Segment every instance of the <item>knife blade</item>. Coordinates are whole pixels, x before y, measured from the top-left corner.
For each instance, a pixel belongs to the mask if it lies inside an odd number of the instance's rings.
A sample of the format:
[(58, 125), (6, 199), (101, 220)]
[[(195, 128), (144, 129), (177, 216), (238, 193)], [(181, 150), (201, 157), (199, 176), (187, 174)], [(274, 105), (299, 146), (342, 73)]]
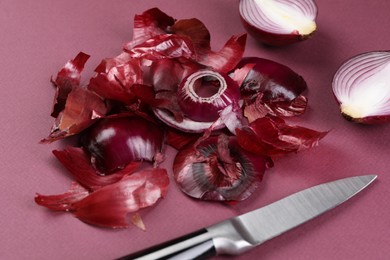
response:
[(192, 233), (150, 248), (125, 256), (117, 258), (121, 260), (130, 259), (169, 259), (173, 260), (186, 259), (204, 259), (212, 256), (225, 254), (230, 255), (235, 255), (243, 253), (267, 241), (312, 219), (333, 208), (344, 202), (358, 193), (374, 181), (378, 175), (365, 175), (346, 178), (322, 184), (300, 191), (266, 206), (241, 215), (226, 220)]

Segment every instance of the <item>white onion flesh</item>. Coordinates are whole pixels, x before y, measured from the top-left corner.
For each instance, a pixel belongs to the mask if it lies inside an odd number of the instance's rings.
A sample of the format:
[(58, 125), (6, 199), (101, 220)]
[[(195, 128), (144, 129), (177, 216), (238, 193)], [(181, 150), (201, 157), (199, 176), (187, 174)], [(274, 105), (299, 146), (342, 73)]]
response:
[(284, 34), (288, 34), (296, 32), (301, 35), (308, 35), (312, 33), (316, 30), (316, 25), (315, 20), (317, 12), (317, 7), (313, 0), (300, 0), (296, 1), (288, 0), (241, 0), (239, 5), (241, 15), (245, 21), (254, 27), (273, 33)]
[(345, 62), (338, 70), (334, 77), (332, 86), (334, 94), (339, 103), (342, 114), (348, 118), (357, 121), (372, 117), (385, 117), (390, 115), (390, 51), (376, 51), (361, 54), (354, 57)]

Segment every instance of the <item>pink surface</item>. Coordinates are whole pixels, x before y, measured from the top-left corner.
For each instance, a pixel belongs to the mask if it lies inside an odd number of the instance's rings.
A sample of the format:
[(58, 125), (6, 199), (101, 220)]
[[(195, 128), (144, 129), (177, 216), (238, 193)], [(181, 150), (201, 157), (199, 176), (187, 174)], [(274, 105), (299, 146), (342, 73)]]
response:
[[(306, 114), (293, 122), (322, 131), (331, 130), (328, 136), (314, 149), (282, 158), (275, 162), (275, 167), (268, 171), (262, 185), (251, 198), (231, 208), (220, 204), (195, 201), (182, 194), (172, 182), (166, 199), (142, 216), (147, 227), (146, 233), (134, 227), (123, 230), (100, 229), (83, 223), (69, 214), (51, 212), (33, 203), (35, 192), (46, 194), (61, 193), (69, 187), (70, 179), (63, 168), (55, 159), (50, 150), (64, 146), (63, 142), (46, 145), (38, 144), (39, 140), (48, 134), (52, 123), (49, 115), (54, 92), (49, 82), (50, 76), (55, 74), (66, 61), (82, 50), (92, 56), (87, 65), (84, 79), (91, 75), (94, 68), (102, 58), (115, 56), (119, 53), (122, 44), (132, 38), (132, 20), (134, 15), (155, 6), (177, 18), (197, 17), (204, 22), (211, 32), (213, 48), (218, 50), (230, 36), (245, 32), (239, 20), (237, 0), (183, 0), (113, 1), (103, 0), (39, 1), (1, 0), (0, 5), (0, 42), (1, 129), (0, 222), (0, 259), (111, 259), (172, 238), (267, 204), (292, 193), (319, 183), (353, 175), (378, 174), (378, 179), (370, 188), (340, 207), (235, 259), (388, 259), (390, 255), (390, 202), (389, 198), (390, 176), (390, 124), (377, 126), (363, 126), (350, 123), (341, 118), (331, 91), (332, 78), (339, 65), (348, 58), (361, 52), (389, 49), (390, 4), (389, 0), (344, 0), (319, 0), (318, 33), (308, 41), (282, 48), (266, 48), (249, 37), (245, 55), (268, 58), (289, 66), (303, 76), (309, 85), (309, 108)], [(174, 151), (170, 149), (170, 155), (164, 165), (171, 167)]]

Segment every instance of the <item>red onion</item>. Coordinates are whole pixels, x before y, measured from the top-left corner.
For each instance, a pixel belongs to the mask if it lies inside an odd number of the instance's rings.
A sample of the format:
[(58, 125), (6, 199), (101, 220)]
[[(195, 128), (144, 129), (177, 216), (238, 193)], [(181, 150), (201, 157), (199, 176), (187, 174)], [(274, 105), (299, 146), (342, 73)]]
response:
[(219, 116), (219, 112), (229, 105), (235, 102), (238, 102), (240, 93), (239, 88), (236, 82), (226, 75), (223, 75), (219, 73), (208, 70), (200, 70), (190, 75), (181, 82), (178, 91), (178, 99), (179, 105), (185, 116), (195, 121), (208, 122), (215, 121)]
[(360, 123), (372, 124), (384, 122), (390, 120), (390, 51), (374, 51), (361, 54), (354, 57), (343, 63), (334, 75), (332, 87), (335, 96), (339, 104), (342, 115), (348, 120)]
[[(181, 121), (176, 120), (173, 115), (160, 109), (155, 109), (155, 114), (165, 123), (180, 130), (187, 132), (202, 132), (207, 129), (220, 117), (220, 113), (228, 106), (238, 104), (240, 93), (239, 87), (235, 81), (228, 76), (211, 70), (200, 70), (187, 76), (180, 84), (177, 94), (177, 99), (180, 109), (184, 116), (183, 120)], [(217, 129), (224, 126), (222, 120), (219, 125), (215, 126)]]
[(252, 194), (262, 180), (265, 169), (272, 166), (272, 161), (267, 157), (259, 156), (246, 151), (239, 146), (235, 137), (229, 137), (224, 135), (210, 137), (202, 141), (198, 144), (188, 147), (179, 151), (175, 158), (173, 168), (174, 177), (179, 187), (183, 192), (192, 197), (205, 200), (226, 201), (238, 201), (243, 200)]
[(131, 162), (143, 160), (152, 161), (157, 153), (161, 152), (164, 139), (164, 133), (157, 124), (140, 116), (131, 116), (129, 117), (117, 117), (102, 119), (90, 128), (84, 135), (82, 139), (83, 145), (89, 152), (95, 165), (104, 173), (109, 173), (122, 168)]
[(317, 14), (317, 6), (313, 0), (297, 0), (293, 1), (289, 0), (240, 0), (239, 9), (243, 25), (247, 30), (256, 40), (269, 45), (280, 46), (289, 44), (304, 40), (310, 37), (317, 29), (315, 21)]

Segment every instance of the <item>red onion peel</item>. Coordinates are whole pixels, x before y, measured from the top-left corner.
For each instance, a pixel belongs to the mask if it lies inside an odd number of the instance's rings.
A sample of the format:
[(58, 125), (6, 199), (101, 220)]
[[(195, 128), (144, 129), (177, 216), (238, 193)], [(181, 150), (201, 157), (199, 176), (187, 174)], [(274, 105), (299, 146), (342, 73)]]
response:
[(249, 125), (236, 130), (236, 134), (239, 145), (244, 149), (255, 154), (274, 157), (311, 148), (318, 145), (319, 140), (323, 138), (328, 132), (319, 132), (305, 127), (288, 125), (283, 119), (274, 117), (267, 117), (257, 119), (251, 123)]
[(56, 78), (52, 78), (52, 82), (56, 89), (56, 93), (54, 102), (53, 109), (51, 116), (56, 118), (60, 112), (64, 109), (68, 94), (71, 92), (74, 87), (78, 87), (80, 85), (81, 75), (85, 65), (90, 56), (82, 52), (80, 52), (75, 58), (67, 62), (61, 70), (57, 74)]
[(65, 106), (63, 111), (60, 112), (53, 125), (49, 136), (40, 142), (51, 142), (80, 133), (94, 123), (98, 119), (104, 116), (107, 112), (107, 107), (103, 100), (93, 92), (81, 87), (74, 87), (67, 97)]
[(127, 215), (132, 212), (136, 212), (140, 209), (154, 205), (158, 200), (166, 195), (169, 182), (169, 178), (165, 169), (152, 168), (143, 170), (123, 178), (119, 181), (101, 188), (91, 193), (87, 194), (85, 190), (76, 185), (67, 192), (62, 195), (45, 195), (37, 194), (35, 200), (39, 205), (47, 207), (51, 209), (69, 211), (82, 221), (97, 226), (115, 228), (124, 228), (129, 226), (129, 219)]
[(77, 182), (89, 190), (96, 190), (102, 187), (116, 182), (123, 178), (126, 175), (128, 175), (136, 171), (140, 166), (141, 162), (132, 162), (128, 163), (125, 167), (114, 172), (110, 174), (105, 174), (101, 172), (93, 166), (90, 155), (85, 152), (83, 148), (73, 147), (69, 147), (64, 150), (54, 150), (53, 153), (55, 156), (68, 171)]
[(192, 197), (204, 200), (227, 201), (239, 201), (245, 199), (252, 194), (262, 180), (265, 169), (272, 166), (272, 162), (269, 158), (255, 155), (240, 148), (235, 137), (230, 137), (222, 134), (218, 136), (210, 136), (197, 143), (179, 151), (174, 160), (173, 169), (174, 177), (177, 184), (183, 192)]
[(273, 116), (288, 117), (300, 115), (305, 112), (307, 105), (307, 98), (302, 94), (307, 90), (307, 85), (303, 77), (285, 65), (266, 59), (255, 57), (244, 57), (238, 65), (238, 70), (233, 72), (233, 77), (241, 83), (241, 96), (245, 103), (244, 110), (245, 116), (251, 121), (264, 116), (268, 114)]
[(106, 118), (101, 120), (95, 124), (85, 132), (82, 138), (82, 143), (85, 148), (90, 154), (94, 165), (104, 173), (109, 174), (123, 168), (130, 163), (136, 161), (153, 161), (156, 155), (162, 152), (164, 140), (164, 131), (158, 127), (158, 125), (152, 121), (139, 116), (129, 116), (127, 117), (116, 117)]

